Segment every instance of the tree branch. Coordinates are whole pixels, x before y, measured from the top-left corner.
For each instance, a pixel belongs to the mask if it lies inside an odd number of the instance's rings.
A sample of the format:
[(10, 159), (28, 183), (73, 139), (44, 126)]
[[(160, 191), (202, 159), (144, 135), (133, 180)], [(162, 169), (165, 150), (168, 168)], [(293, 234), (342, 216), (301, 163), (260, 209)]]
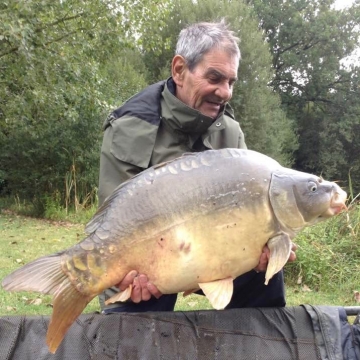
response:
[[(47, 28), (52, 27), (64, 22), (74, 20), (81, 17), (85, 14), (85, 12), (81, 12), (81, 13), (71, 16), (66, 17), (66, 16), (51, 23), (45, 25), (34, 30), (35, 33), (38, 33)], [(68, 36), (69, 36), (75, 33), (79, 30), (85, 30), (81, 28), (66, 34), (52, 41), (48, 41), (47, 43), (39, 45), (34, 42), (32, 43), (35, 45), (39, 47), (43, 47), (48, 45), (51, 43), (60, 41)], [(19, 50), (19, 46), (15, 46), (2, 53), (0, 53), (0, 58), (15, 52)]]
[(86, 12), (82, 12), (80, 13), (72, 16), (66, 17), (64, 17), (53, 22), (52, 23), (46, 24), (43, 26), (35, 29), (34, 32), (38, 33), (47, 28), (52, 27), (59, 24), (60, 23), (64, 23), (64, 22), (73, 20), (78, 18), (84, 15), (85, 13)]

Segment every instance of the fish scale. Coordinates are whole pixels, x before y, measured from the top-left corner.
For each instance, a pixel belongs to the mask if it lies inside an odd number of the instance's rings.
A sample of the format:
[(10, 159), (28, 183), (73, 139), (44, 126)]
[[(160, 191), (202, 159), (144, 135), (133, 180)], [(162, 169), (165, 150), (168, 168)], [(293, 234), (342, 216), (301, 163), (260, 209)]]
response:
[[(292, 240), (300, 229), (331, 217), (345, 208), (346, 193), (335, 183), (326, 181), (316, 176), (282, 167), (278, 162), (262, 154), (250, 150), (232, 149), (222, 149), (189, 154), (177, 159), (150, 168), (117, 187), (86, 226), (87, 239), (60, 253), (40, 258), (15, 271), (3, 280), (3, 287), (10, 291), (36, 291), (53, 295), (53, 312), (47, 335), (47, 343), (51, 352), (55, 352), (68, 329), (89, 302), (105, 289), (120, 283), (127, 273), (133, 270), (147, 275), (150, 281), (164, 294), (183, 292), (188, 293), (201, 288), (215, 309), (223, 309), (230, 301), (233, 290), (233, 279), (257, 266), (264, 245), (270, 248), (270, 256), (266, 274), (266, 284), (287, 262), (291, 249)], [(130, 287), (107, 301), (125, 301), (132, 292)]]

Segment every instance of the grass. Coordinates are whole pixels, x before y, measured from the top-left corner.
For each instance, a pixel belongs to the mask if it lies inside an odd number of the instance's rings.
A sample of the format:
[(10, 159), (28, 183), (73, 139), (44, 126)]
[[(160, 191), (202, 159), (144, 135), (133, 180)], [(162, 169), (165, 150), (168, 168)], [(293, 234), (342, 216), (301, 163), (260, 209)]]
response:
[[(33, 260), (43, 255), (48, 255), (67, 248), (81, 240), (84, 235), (82, 224), (76, 224), (68, 222), (62, 222), (43, 220), (3, 212), (0, 215), (0, 224), (1, 232), (0, 245), (1, 253), (0, 257), (1, 261), (0, 278), (3, 278), (12, 271)], [(0, 315), (21, 314), (35, 315), (38, 314), (50, 314), (52, 310), (51, 303), (51, 296), (27, 292), (6, 292), (1, 287), (0, 294)], [(92, 302), (86, 310), (87, 312), (96, 311), (98, 307), (96, 303)]]
[[(289, 264), (285, 267), (288, 306), (304, 304), (323, 305), (353, 306), (358, 304), (354, 298), (354, 291), (359, 290), (360, 268), (358, 261), (360, 254), (358, 243), (358, 234), (354, 232), (358, 223), (352, 224), (353, 233), (349, 230), (348, 223), (339, 217), (339, 224), (327, 225), (321, 225), (305, 231), (298, 238), (301, 248), (297, 251), (298, 259), (294, 264)], [(0, 227), (1, 231), (0, 244), (0, 279), (4, 278), (7, 274), (28, 262), (43, 255), (48, 255), (67, 248), (83, 239), (84, 235), (84, 225), (70, 222), (44, 220), (18, 215), (14, 213), (0, 210)], [(11, 293), (0, 288), (0, 315), (50, 315), (52, 311), (50, 296), (27, 292)], [(176, 310), (186, 311), (212, 308), (205, 297), (193, 294), (184, 298), (180, 293), (176, 306)], [(87, 307), (84, 312), (94, 312), (100, 310), (97, 299), (94, 299)], [(359, 213), (358, 209), (354, 214), (355, 219)], [(342, 239), (338, 238), (341, 228)]]
[(300, 246), (297, 252), (298, 260), (287, 266), (288, 274), (287, 281), (293, 286), (301, 288), (308, 286), (314, 292), (329, 294), (327, 298), (331, 300), (333, 298), (332, 294), (336, 294), (339, 305), (357, 305), (354, 301), (354, 291), (359, 291), (360, 277), (360, 245), (359, 247), (360, 233), (359, 229), (360, 221), (360, 208), (359, 204), (354, 204), (349, 207), (349, 211), (320, 224), (303, 230), (295, 240)]

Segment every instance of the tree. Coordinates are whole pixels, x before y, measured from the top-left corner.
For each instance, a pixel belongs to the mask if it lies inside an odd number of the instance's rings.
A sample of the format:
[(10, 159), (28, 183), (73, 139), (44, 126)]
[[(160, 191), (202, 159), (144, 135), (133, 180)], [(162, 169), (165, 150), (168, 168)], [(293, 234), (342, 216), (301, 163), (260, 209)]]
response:
[[(281, 97), (283, 107), (289, 117), (294, 120), (299, 138), (299, 148), (295, 155), (295, 166), (301, 170), (317, 173), (346, 183), (351, 168), (354, 179), (352, 184), (360, 184), (360, 172), (354, 171), (360, 167), (359, 146), (355, 135), (358, 130), (360, 115), (359, 101), (360, 97), (358, 77), (359, 65), (345, 67), (344, 60), (359, 46), (360, 5), (357, 0), (351, 8), (340, 11), (333, 8), (334, 0), (286, 0), (288, 1), (276, 0), (270, 2), (262, 0), (247, 1), (254, 9), (259, 18), (261, 27), (272, 51), (273, 64), (276, 74), (271, 82), (271, 86)], [(360, 192), (360, 185), (358, 185), (356, 190)]]
[[(144, 26), (144, 21), (157, 21), (160, 13), (164, 10), (161, 5), (154, 9), (151, 1), (145, 10), (143, 2), (92, 0), (85, 3), (80, 1), (67, 1), (55, 2), (48, 0), (40, 2), (28, 1), (7, 2), (0, 4), (0, 172), (7, 183), (7, 191), (14, 195), (37, 201), (42, 212), (45, 205), (44, 198), (51, 196), (59, 197), (62, 204), (70, 197), (78, 202), (85, 201), (89, 194), (94, 194), (97, 185), (102, 123), (110, 109), (118, 106), (132, 94), (145, 85), (144, 75), (133, 66), (143, 67), (140, 60), (130, 63), (129, 59), (140, 59), (139, 53), (136, 49), (136, 35)], [(77, 181), (77, 195), (71, 185)]]

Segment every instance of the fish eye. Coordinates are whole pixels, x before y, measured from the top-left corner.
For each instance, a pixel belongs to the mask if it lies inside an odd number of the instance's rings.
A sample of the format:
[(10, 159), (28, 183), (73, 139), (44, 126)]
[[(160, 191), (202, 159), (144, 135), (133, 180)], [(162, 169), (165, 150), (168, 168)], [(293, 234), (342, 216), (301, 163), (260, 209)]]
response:
[(313, 193), (317, 191), (317, 184), (315, 182), (311, 181), (309, 181), (308, 186), (309, 191)]

